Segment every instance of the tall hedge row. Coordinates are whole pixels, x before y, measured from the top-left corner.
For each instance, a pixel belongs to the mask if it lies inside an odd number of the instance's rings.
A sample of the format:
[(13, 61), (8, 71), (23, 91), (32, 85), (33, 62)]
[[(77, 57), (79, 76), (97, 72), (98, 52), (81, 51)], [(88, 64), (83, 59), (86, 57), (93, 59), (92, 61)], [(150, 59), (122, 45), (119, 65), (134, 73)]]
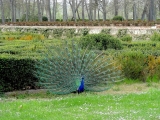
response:
[(1, 90), (5, 91), (4, 92), (8, 91), (17, 90), (21, 90), (26, 88), (27, 86), (34, 87), (37, 80), (34, 76), (32, 71), (34, 68), (34, 61), (30, 59), (19, 59), (9, 58), (11, 59), (5, 58), (0, 58), (0, 84)]
[(89, 50), (91, 48), (102, 50), (113, 49), (117, 50), (122, 49), (122, 45), (119, 39), (114, 37), (110, 35), (101, 33), (102, 34), (89, 34), (85, 36), (83, 36), (80, 40), (80, 44), (81, 44), (83, 48), (87, 48), (88, 46)]

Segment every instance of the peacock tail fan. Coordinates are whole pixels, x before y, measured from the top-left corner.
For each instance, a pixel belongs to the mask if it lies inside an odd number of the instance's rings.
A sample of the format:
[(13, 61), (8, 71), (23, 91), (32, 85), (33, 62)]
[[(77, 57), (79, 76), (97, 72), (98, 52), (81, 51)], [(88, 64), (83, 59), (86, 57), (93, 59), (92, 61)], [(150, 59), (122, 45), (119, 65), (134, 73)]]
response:
[(123, 78), (123, 76), (119, 67), (115, 60), (113, 60), (112, 56), (108, 56), (106, 55), (102, 52), (97, 54), (95, 51), (86, 49), (81, 49), (80, 45), (76, 44), (73, 40), (71, 44), (67, 42), (59, 46), (45, 46), (46, 51), (42, 53), (42, 57), (40, 60), (36, 60), (35, 70), (34, 72), (36, 76), (39, 80), (40, 85), (44, 88), (55, 94), (67, 94), (76, 91), (80, 87), (82, 79), (83, 76), (84, 80), (84, 89), (90, 91), (103, 91), (108, 89), (112, 87), (113, 83), (117, 81), (121, 81)]

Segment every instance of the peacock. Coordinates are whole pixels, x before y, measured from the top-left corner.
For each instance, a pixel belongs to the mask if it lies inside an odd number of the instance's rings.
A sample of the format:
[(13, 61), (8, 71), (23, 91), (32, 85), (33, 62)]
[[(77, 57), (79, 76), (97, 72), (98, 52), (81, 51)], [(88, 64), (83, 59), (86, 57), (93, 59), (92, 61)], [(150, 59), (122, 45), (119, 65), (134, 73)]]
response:
[(76, 42), (73, 41), (69, 44), (68, 42), (64, 42), (60, 45), (55, 46), (53, 45), (45, 45), (45, 51), (41, 52), (41, 59), (36, 61), (34, 73), (35, 75), (39, 80), (39, 84), (50, 92), (54, 94), (68, 94), (76, 91), (76, 92), (80, 93), (86, 91), (90, 91), (97, 92), (106, 90), (112, 87), (112, 85), (116, 82), (123, 80), (123, 75), (119, 66), (115, 59), (111, 56), (106, 54), (102, 51), (93, 50), (89, 50), (88, 48), (84, 49)]

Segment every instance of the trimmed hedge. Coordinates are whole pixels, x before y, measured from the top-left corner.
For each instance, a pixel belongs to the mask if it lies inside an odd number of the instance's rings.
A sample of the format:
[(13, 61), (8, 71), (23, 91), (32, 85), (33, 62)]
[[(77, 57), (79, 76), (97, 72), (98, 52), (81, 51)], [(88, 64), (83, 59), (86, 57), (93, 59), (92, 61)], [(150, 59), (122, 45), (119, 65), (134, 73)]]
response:
[(15, 58), (10, 59), (4, 58), (0, 58), (0, 76), (1, 74), (0, 81), (0, 86), (3, 91), (4, 92), (16, 90), (20, 90), (25, 89), (28, 87), (26, 86), (34, 87), (36, 86), (35, 82), (39, 81), (34, 77), (32, 70), (34, 69), (34, 61), (30, 59), (13, 59)]
[[(99, 34), (89, 34), (85, 36), (80, 39), (80, 44), (81, 44), (83, 48), (87, 48), (87, 47), (89, 48), (101, 50), (114, 49), (119, 50), (117, 49), (122, 49), (122, 45), (119, 39), (116, 38), (110, 35), (101, 33)], [(88, 46), (89, 44), (89, 47)]]

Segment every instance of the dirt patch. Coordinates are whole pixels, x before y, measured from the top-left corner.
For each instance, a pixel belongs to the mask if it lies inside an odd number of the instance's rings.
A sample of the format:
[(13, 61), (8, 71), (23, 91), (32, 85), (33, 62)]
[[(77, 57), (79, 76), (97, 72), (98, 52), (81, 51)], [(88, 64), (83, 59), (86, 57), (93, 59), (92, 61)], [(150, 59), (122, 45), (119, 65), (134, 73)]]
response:
[[(136, 93), (141, 93), (146, 92), (151, 89), (160, 89), (160, 83), (136, 83), (132, 84), (125, 84), (115, 85), (110, 89), (106, 91), (100, 92), (97, 94), (121, 94)], [(46, 94), (47, 91), (44, 89), (38, 89), (36, 90), (30, 90), (18, 91), (8, 92), (4, 94), (7, 96), (16, 96), (22, 94)]]

